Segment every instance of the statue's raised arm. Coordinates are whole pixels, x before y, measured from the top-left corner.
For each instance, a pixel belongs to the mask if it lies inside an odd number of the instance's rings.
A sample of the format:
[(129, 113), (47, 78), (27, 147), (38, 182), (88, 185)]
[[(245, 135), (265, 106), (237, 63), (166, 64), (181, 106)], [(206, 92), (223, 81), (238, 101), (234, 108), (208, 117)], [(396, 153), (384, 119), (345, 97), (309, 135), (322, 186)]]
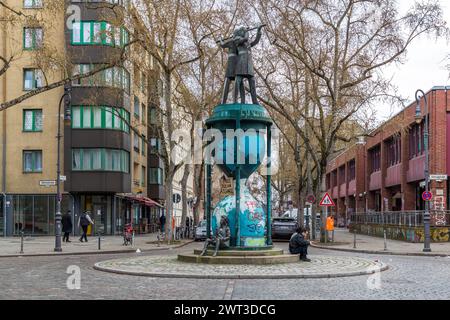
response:
[(266, 25), (262, 24), (264, 25), (260, 25), (257, 30), (257, 34), (254, 40), (251, 44), (251, 47), (253, 47), (257, 45), (260, 41), (262, 36), (262, 28)]

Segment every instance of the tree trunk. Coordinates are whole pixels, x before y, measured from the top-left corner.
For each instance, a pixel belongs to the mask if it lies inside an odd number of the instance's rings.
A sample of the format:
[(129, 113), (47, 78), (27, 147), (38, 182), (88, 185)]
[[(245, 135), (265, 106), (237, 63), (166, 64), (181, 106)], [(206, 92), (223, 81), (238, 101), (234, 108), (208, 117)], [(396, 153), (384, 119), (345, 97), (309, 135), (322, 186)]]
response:
[(184, 171), (182, 179), (180, 185), (181, 183), (182, 195), (182, 211), (181, 226), (183, 231), (186, 225), (186, 218), (188, 213), (187, 184), (191, 169), (191, 166), (187, 163), (184, 167)]
[(204, 171), (204, 166), (203, 165), (195, 164), (194, 167), (194, 178), (193, 176), (194, 184), (194, 195), (196, 199), (196, 201), (193, 208), (194, 220), (194, 225), (198, 225), (200, 221), (200, 214), (199, 210), (202, 203), (203, 194), (202, 193), (203, 188), (202, 187), (203, 183)]

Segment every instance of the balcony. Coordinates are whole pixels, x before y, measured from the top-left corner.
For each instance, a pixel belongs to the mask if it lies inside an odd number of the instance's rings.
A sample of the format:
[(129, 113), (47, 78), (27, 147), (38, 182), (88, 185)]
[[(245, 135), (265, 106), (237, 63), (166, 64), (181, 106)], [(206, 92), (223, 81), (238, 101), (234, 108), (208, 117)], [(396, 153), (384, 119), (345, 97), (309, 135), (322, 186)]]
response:
[(351, 196), (352, 196), (356, 194), (356, 181), (355, 179), (351, 181), (350, 181), (348, 185), (348, 195)]
[(338, 188), (336, 185), (333, 189), (332, 193), (332, 197), (333, 199), (337, 199), (339, 197)]
[(387, 172), (385, 180), (386, 187), (391, 187), (399, 185), (401, 185), (401, 172), (402, 164), (398, 164), (387, 168)]
[(347, 195), (347, 184), (345, 183), (340, 185), (339, 196), (341, 198), (345, 198)]
[(116, 193), (131, 193), (131, 178), (130, 174), (117, 172), (99, 172), (91, 171), (93, 172), (85, 171), (87, 172), (66, 171), (67, 179), (64, 185), (65, 191), (74, 192), (83, 192)]
[(381, 188), (381, 171), (379, 171), (371, 174), (369, 182), (369, 190), (371, 191), (380, 190)]
[(425, 175), (424, 171), (425, 167), (425, 155), (409, 160), (409, 169), (407, 173), (407, 181), (408, 183), (413, 182), (420, 181), (425, 179)]

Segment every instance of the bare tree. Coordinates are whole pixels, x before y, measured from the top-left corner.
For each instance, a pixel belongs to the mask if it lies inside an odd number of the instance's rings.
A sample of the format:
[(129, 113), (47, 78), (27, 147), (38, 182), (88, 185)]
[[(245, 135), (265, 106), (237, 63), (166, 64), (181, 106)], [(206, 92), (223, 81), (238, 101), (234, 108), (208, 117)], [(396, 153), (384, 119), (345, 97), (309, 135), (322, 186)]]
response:
[[(273, 101), (269, 106), (287, 118), (303, 140), (310, 157), (316, 166), (314, 193), (318, 194), (325, 191), (325, 173), (327, 162), (335, 153), (337, 140), (346, 136), (339, 134), (344, 125), (356, 114), (387, 94), (391, 88), (390, 82), (383, 78), (381, 71), (385, 66), (402, 61), (407, 49), (414, 40), (423, 34), (434, 34), (439, 37), (448, 31), (442, 16), (442, 9), (437, 1), (416, 2), (405, 15), (399, 15), (395, 1), (368, 0), (360, 1), (356, 0), (336, 1), (325, 0), (307, 1), (285, 0), (255, 0), (253, 3), (260, 20), (267, 24), (270, 37), (277, 53), (288, 57), (288, 66), (280, 69), (276, 62), (272, 63), (273, 68), (268, 71), (258, 70), (264, 80), (268, 95), (268, 100)], [(279, 82), (280, 74), (291, 68), (300, 69), (303, 90), (315, 112), (308, 114), (299, 105), (285, 104), (287, 99)], [(299, 124), (299, 119), (310, 128), (310, 136), (306, 136), (303, 126)], [(263, 66), (269, 65), (270, 61), (266, 59)], [(325, 233), (322, 227), (322, 239)]]

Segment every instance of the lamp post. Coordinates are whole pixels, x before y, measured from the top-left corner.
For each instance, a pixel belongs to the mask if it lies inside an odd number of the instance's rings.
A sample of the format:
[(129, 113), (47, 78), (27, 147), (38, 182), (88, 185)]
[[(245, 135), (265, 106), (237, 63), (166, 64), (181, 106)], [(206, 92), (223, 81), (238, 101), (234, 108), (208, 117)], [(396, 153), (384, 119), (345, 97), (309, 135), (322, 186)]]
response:
[[(421, 89), (417, 90), (415, 95), (417, 104), (416, 107), (416, 123), (420, 124), (424, 118), (424, 141), (425, 163), (425, 185), (426, 191), (428, 194), (429, 190), (430, 173), (429, 170), (429, 127), (428, 129), (429, 123), (428, 104), (426, 95)], [(430, 244), (431, 240), (430, 227), (430, 216), (429, 201), (425, 201), (425, 212), (423, 217), (425, 238), (423, 252), (431, 252)], [(425, 102), (425, 108), (424, 113), (426, 114), (422, 118), (421, 112), (420, 99), (421, 99), (420, 95), (424, 98)]]
[(61, 107), (64, 101), (65, 108), (64, 113), (64, 117), (65, 123), (71, 121), (70, 107), (71, 99), (71, 89), (69, 84), (64, 85), (64, 93), (60, 100), (59, 105), (58, 114), (58, 118), (57, 151), (57, 176), (56, 180), (57, 192), (57, 198), (55, 220), (55, 245), (54, 252), (62, 252), (61, 239), (61, 235), (62, 231), (61, 224), (62, 217), (61, 212), (61, 201), (62, 199), (60, 187), (61, 180), (60, 157), (60, 141), (62, 136), (61, 133)]

